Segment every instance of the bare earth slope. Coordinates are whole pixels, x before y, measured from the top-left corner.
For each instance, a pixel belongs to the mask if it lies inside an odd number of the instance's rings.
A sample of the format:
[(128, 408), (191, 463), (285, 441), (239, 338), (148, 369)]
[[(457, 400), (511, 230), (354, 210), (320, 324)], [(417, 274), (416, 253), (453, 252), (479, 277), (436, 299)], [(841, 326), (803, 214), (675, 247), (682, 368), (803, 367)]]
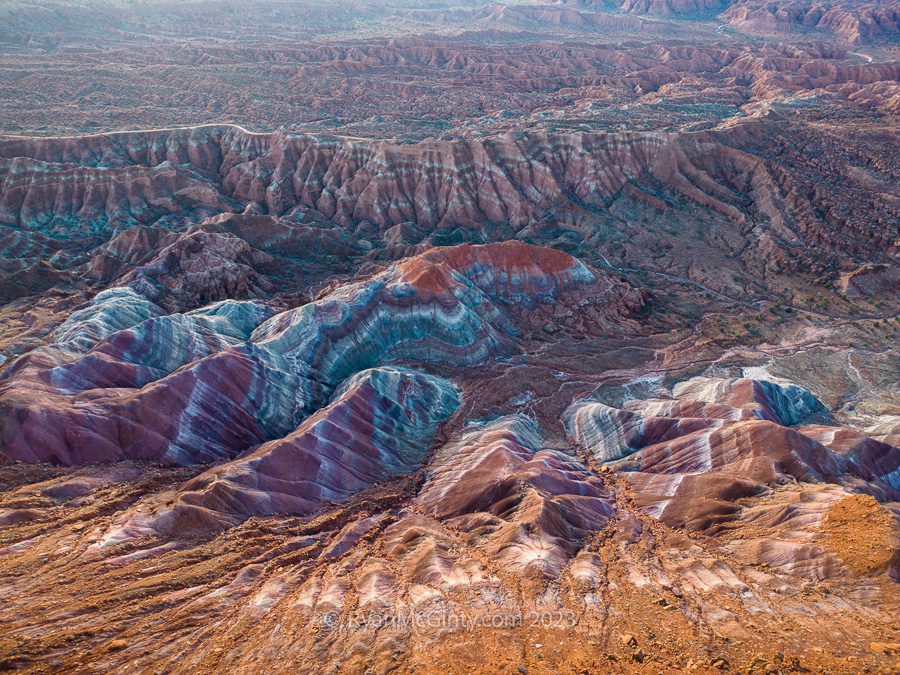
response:
[(896, 3), (862, 0), (825, 2), (563, 1), (212, 2), (15, 0), (0, 9), (0, 399), (0, 669), (33, 672), (473, 672), (568, 673), (667, 672), (900, 673), (900, 154)]

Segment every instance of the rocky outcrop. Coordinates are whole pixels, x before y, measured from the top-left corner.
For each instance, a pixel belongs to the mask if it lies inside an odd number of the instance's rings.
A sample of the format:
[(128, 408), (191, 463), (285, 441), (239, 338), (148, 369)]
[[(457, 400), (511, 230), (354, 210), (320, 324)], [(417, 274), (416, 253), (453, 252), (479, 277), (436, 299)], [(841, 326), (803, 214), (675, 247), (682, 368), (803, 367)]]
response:
[(866, 264), (842, 274), (838, 282), (838, 286), (842, 293), (849, 297), (873, 297), (883, 295), (888, 296), (900, 292), (900, 267), (893, 264)]

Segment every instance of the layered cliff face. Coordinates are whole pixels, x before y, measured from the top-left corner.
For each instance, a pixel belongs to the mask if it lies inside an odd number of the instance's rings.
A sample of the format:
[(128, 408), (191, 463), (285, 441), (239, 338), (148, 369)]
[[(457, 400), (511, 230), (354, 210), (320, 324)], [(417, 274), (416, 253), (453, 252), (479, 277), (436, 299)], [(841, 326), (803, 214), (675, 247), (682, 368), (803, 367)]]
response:
[(752, 34), (768, 34), (782, 36), (789, 34), (805, 36), (818, 33), (817, 37), (832, 37), (843, 43), (854, 44), (887, 41), (898, 31), (898, 8), (896, 3), (889, 0), (875, 0), (864, 2), (824, 2), (809, 0), (786, 2), (772, 2), (752, 0), (628, 0), (621, 2), (614, 0), (556, 0), (556, 4), (574, 8), (579, 7), (600, 11), (613, 9), (632, 14), (668, 17), (682, 15), (700, 17), (712, 15), (734, 28)]
[(798, 2), (778, 3), (741, 0), (734, 3), (722, 13), (721, 18), (736, 28), (750, 32), (784, 34), (815, 30), (832, 35), (849, 44), (856, 44), (888, 39), (897, 34), (900, 10), (894, 2), (879, 0), (861, 3), (837, 2)]
[[(883, 667), (891, 655), (845, 644), (890, 644), (896, 606), (898, 425), (891, 295), (897, 236), (895, 134), (863, 125), (848, 131), (748, 108), (748, 116), (702, 132), (526, 132), (408, 144), (287, 133), (255, 134), (225, 126), (62, 139), (9, 139), (0, 143), (6, 304), (0, 317), (0, 475), (11, 486), (0, 501), (0, 584), (14, 612), (102, 596), (105, 612), (13, 620), (4, 650), (39, 661), (57, 658), (53, 635), (91, 631), (78, 648), (98, 665), (179, 666), (187, 657), (209, 669), (275, 667), (251, 645), (267, 644), (283, 659), (285, 630), (292, 631), (292, 664), (349, 663), (354, 667), (430, 664), (464, 649), (498, 668), (631, 668), (651, 655), (675, 670), (710, 660), (705, 649), (743, 665), (747, 648), (774, 666), (773, 648), (814, 669), (850, 664)], [(858, 70), (806, 67), (784, 80), (764, 68), (750, 85), (760, 91), (894, 78), (888, 64)], [(442, 635), (380, 629), (382, 617), (451, 623)], [(203, 614), (204, 648), (165, 627)], [(789, 637), (806, 631), (830, 646), (826, 656)], [(746, 55), (723, 69), (736, 79), (758, 65)], [(59, 583), (59, 564), (78, 571), (77, 590)], [(699, 637), (705, 626), (744, 645)], [(16, 565), (33, 565), (35, 582), (22, 583)], [(100, 625), (124, 635), (113, 650)], [(780, 628), (757, 623), (761, 605)], [(510, 639), (525, 656), (506, 661)], [(90, 527), (55, 527), (60, 516)], [(819, 625), (822, 606), (829, 612), (827, 636)], [(678, 89), (661, 85), (660, 101)]]
[[(515, 134), (479, 141), (431, 141), (409, 146), (288, 134), (253, 135), (228, 126), (71, 139), (6, 141), (0, 147), (3, 158), (2, 220), (18, 233), (14, 258), (30, 257), (57, 277), (22, 270), (4, 287), (8, 298), (38, 290), (57, 279), (83, 279), (90, 284), (116, 276), (169, 309), (193, 308), (211, 300), (263, 297), (279, 290), (298, 290), (328, 269), (347, 265), (348, 256), (403, 256), (421, 242), (482, 241), (517, 237), (538, 242), (563, 242), (574, 252), (624, 268), (641, 267), (670, 273), (674, 270), (730, 295), (729, 275), (751, 274), (764, 284), (766, 273), (793, 270), (807, 276), (836, 275), (845, 255), (884, 263), (894, 254), (898, 215), (890, 154), (897, 141), (890, 133), (860, 132), (867, 145), (852, 145), (861, 136), (758, 119), (715, 131), (686, 134), (631, 133)], [(684, 268), (684, 259), (701, 254), (694, 237), (680, 236), (696, 229), (716, 263), (707, 270)], [(134, 237), (154, 255), (129, 259), (127, 249)], [(159, 229), (184, 229), (192, 220), (224, 212), (176, 237)], [(325, 260), (298, 242), (325, 240)], [(658, 227), (660, 216), (679, 223), (677, 228)], [(635, 223), (648, 223), (649, 231), (634, 232)], [(660, 260), (666, 249), (678, 252)]]

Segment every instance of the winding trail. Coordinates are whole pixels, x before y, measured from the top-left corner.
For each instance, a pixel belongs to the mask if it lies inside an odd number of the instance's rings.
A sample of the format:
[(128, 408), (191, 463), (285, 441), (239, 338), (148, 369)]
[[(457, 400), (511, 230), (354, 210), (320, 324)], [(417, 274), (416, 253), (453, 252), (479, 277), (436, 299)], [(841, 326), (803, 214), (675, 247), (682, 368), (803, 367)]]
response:
[(873, 63), (874, 61), (873, 57), (870, 56), (866, 54), (859, 52), (854, 52), (850, 51), (852, 52), (848, 52), (848, 54), (854, 55), (866, 60), (868, 64), (869, 63)]

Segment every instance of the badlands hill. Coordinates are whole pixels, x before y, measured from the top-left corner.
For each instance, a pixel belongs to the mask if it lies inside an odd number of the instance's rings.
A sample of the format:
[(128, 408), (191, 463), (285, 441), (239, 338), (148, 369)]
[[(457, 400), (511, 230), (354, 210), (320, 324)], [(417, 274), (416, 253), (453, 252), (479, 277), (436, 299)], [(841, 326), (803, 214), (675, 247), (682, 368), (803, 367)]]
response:
[(0, 521), (0, 669), (30, 672), (454, 672), (557, 673), (660, 672), (825, 673), (896, 672), (900, 660), (900, 249), (900, 67), (896, 58), (896, 2), (565, 1), (211, 2), (14, 0), (0, 9)]

